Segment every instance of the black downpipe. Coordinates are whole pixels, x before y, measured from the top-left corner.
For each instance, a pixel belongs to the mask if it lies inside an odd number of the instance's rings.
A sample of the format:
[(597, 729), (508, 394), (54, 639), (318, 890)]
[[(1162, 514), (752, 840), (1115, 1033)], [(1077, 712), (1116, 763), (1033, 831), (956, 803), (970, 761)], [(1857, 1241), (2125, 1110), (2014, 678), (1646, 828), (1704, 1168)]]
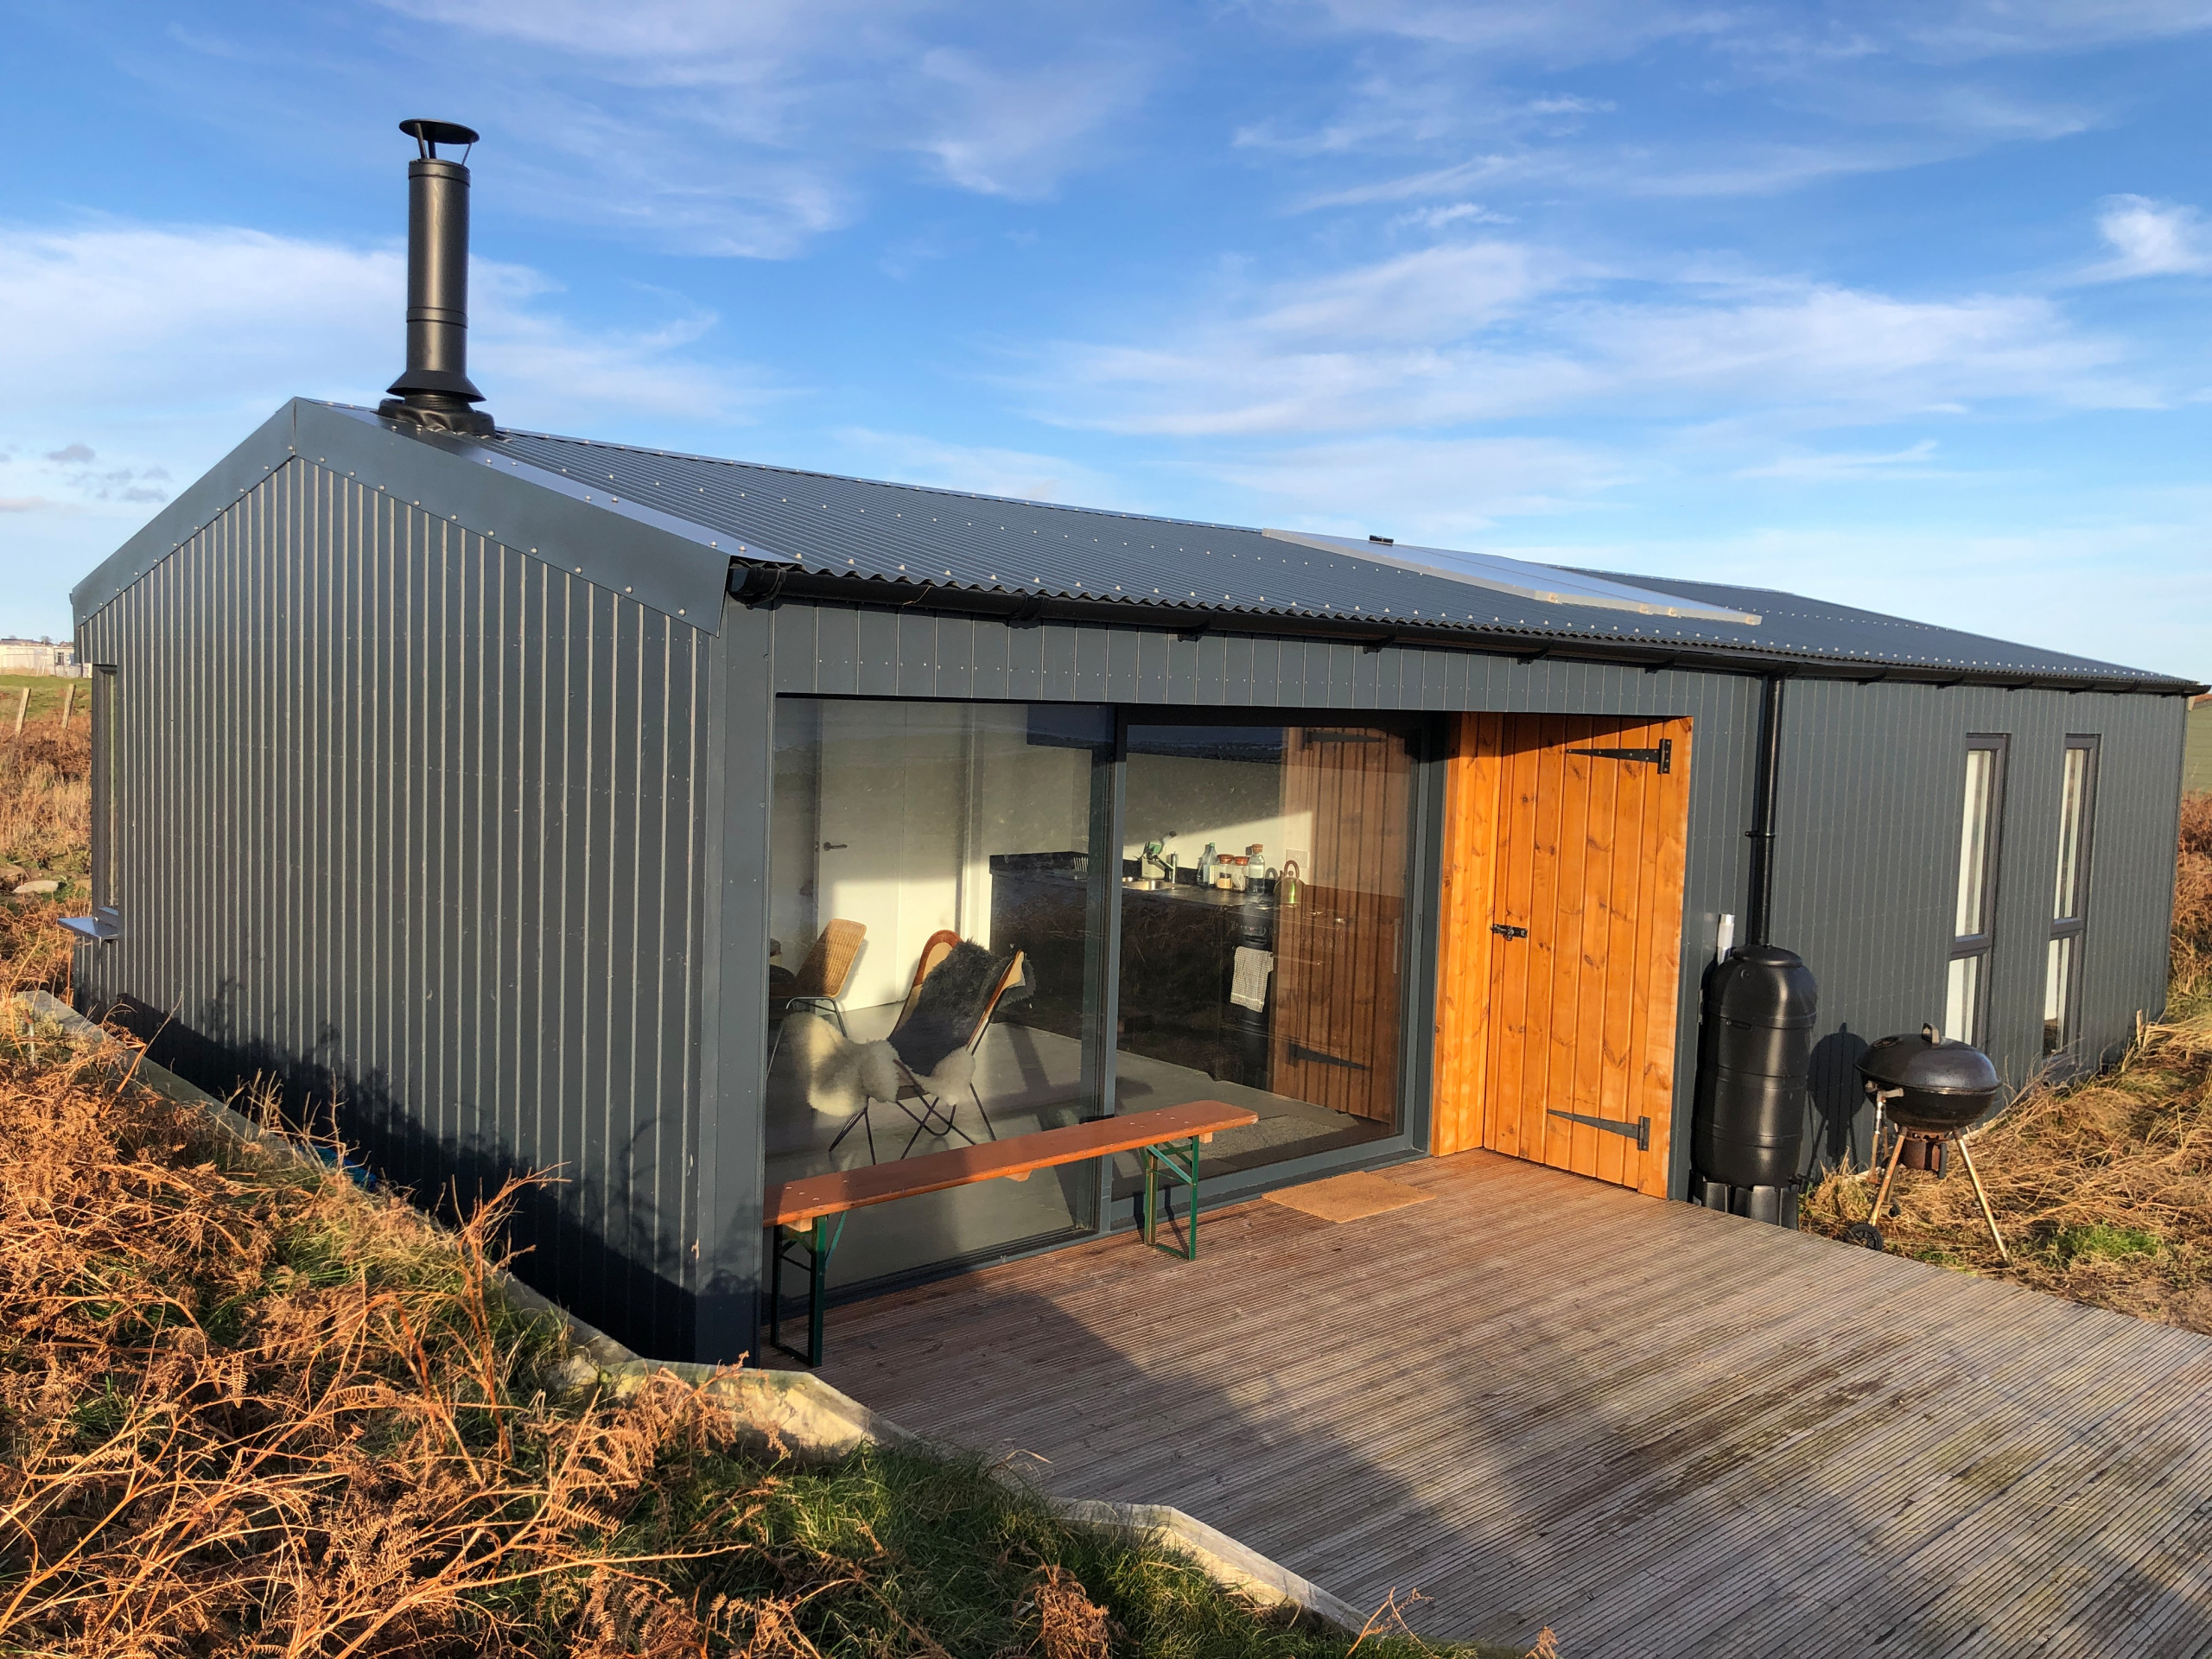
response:
[(1708, 969), (1705, 981), (1696, 1095), (1693, 1116), (1691, 1199), (1711, 1208), (1794, 1228), (1802, 1180), (1798, 1166), (1806, 1114), (1811, 1046), (1817, 1011), (1817, 986), (1801, 958), (1771, 943), (1783, 676), (1765, 677), (1754, 800), (1745, 945)]
[(420, 155), (409, 167), (409, 245), (405, 369), (387, 390), (392, 396), (379, 406), (378, 414), (439, 430), (474, 435), (491, 435), (497, 430), (489, 415), (473, 407), (484, 399), (467, 372), (467, 287), (470, 172), (463, 162), (437, 156), (438, 143), (472, 147), (479, 136), (470, 129), (449, 123), (410, 118), (399, 128), (417, 141)]
[(1770, 944), (1773, 893), (1774, 848), (1777, 812), (1782, 707), (1784, 677), (1777, 674), (1765, 677), (1763, 683), (1761, 736), (1755, 788), (1754, 827), (1745, 833), (1752, 841), (1745, 938), (1746, 947)]

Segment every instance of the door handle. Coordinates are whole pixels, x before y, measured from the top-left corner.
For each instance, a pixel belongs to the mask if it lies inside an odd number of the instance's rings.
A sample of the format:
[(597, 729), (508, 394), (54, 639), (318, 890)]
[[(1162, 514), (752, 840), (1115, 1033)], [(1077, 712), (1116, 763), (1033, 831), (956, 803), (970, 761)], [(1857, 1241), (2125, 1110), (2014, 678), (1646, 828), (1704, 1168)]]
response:
[(848, 849), (849, 843), (825, 842), (821, 843), (822, 850), (842, 850)]
[(1528, 928), (1503, 923), (1493, 923), (1490, 929), (1493, 933), (1506, 938), (1526, 938), (1529, 935)]

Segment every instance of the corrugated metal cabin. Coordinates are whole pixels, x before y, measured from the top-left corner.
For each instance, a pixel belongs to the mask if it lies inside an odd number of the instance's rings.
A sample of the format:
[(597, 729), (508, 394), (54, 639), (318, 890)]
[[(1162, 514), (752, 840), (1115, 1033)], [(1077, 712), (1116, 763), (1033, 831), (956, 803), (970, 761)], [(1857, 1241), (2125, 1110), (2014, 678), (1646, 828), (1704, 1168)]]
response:
[[(211, 1086), (264, 1072), (302, 1103), (334, 1101), (363, 1160), (425, 1192), (556, 1170), (519, 1219), (523, 1276), (645, 1352), (723, 1357), (754, 1346), (764, 1184), (790, 1174), (953, 1143), (893, 1102), (856, 1108), (838, 1059), (898, 1019), (921, 950), (942, 929), (1027, 969), (985, 1033), (954, 1133), (999, 1134), (1200, 1096), (1254, 1103), (1262, 1122), (1211, 1149), (1208, 1205), (1341, 1169), (1484, 1145), (1674, 1198), (1685, 1196), (1700, 973), (1753, 890), (1763, 707), (1779, 696), (1771, 936), (1804, 957), (1821, 988), (1808, 1159), (1866, 1152), (1867, 1115), (1850, 1063), (1866, 1039), (1930, 1021), (1985, 1046), (2015, 1085), (2052, 1062), (2094, 1063), (2161, 1008), (2188, 683), (1781, 594), (1653, 578), (1631, 584), (1695, 614), (1602, 607), (1483, 586), (1308, 538), (843, 479), (519, 433), (454, 436), (356, 410), (299, 401), (283, 410), (75, 590), (79, 651), (95, 671), (95, 911), (107, 936), (79, 952), (79, 1001), (157, 1035), (157, 1052)], [(1134, 1166), (1113, 1162), (910, 1200), (856, 1216), (836, 1265), (846, 1286), (890, 1281), (1126, 1227)], [(833, 985), (806, 972), (832, 922), (864, 930)], [(1647, 1145), (1578, 1121), (1649, 1118)]]
[[(1478, 556), (968, 495), (493, 429), (461, 361), (457, 259), (422, 257), (465, 211), (466, 169), (434, 152), (465, 130), (410, 122), (419, 141), (408, 369), (382, 410), (291, 403), (76, 588), (77, 651), (93, 672), (95, 906), (76, 965), (79, 1003), (148, 1034), (160, 1058), (214, 1089), (267, 1075), (303, 1110), (330, 1106), (357, 1157), (427, 1197), (550, 1171), (517, 1217), (522, 1276), (643, 1352), (718, 1360), (757, 1348), (766, 1188), (789, 1177), (1179, 1102), (1226, 1099), (1257, 1116), (1210, 1147), (1201, 1201), (1213, 1206), (1326, 1173), (1484, 1147), (1676, 1200), (1686, 1197), (1701, 976), (1734, 923), (1801, 954), (1821, 988), (1805, 1162), (1866, 1154), (1869, 1114), (1852, 1062), (1871, 1039), (1931, 1023), (1983, 1046), (2015, 1087), (2050, 1065), (2096, 1065), (2163, 1002), (2188, 683), (1770, 590), (1564, 570)], [(1136, 1166), (1114, 1157), (857, 1212), (833, 1267), (848, 1292), (1089, 1237), (1129, 1223)], [(994, 992), (973, 1030), (920, 996), (964, 976)]]

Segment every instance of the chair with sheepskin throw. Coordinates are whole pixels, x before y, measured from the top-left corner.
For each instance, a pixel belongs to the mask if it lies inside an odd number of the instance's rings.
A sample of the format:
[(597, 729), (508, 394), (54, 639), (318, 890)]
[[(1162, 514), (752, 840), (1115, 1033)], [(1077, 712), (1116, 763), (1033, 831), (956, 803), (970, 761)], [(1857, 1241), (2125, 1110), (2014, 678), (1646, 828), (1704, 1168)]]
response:
[(916, 1125), (900, 1156), (908, 1156), (924, 1135), (956, 1135), (973, 1145), (974, 1138), (957, 1124), (957, 1090), (966, 1089), (990, 1138), (998, 1138), (974, 1082), (975, 1058), (997, 1009), (1025, 976), (1026, 958), (1019, 950), (1001, 957), (944, 930), (926, 943), (899, 1018), (886, 1040), (862, 1045), (855, 1058), (863, 1108), (831, 1143), (830, 1151), (856, 1126), (864, 1128), (872, 1162), (878, 1161), (868, 1106), (879, 1099), (899, 1106)]

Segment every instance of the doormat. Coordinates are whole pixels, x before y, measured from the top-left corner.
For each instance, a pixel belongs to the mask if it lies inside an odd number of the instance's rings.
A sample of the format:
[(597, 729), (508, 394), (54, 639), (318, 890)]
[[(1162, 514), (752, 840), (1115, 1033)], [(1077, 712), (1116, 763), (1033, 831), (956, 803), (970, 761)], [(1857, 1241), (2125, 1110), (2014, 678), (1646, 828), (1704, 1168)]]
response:
[(1342, 1223), (1428, 1201), (1433, 1195), (1370, 1172), (1357, 1172), (1267, 1193), (1266, 1198), (1327, 1222)]

